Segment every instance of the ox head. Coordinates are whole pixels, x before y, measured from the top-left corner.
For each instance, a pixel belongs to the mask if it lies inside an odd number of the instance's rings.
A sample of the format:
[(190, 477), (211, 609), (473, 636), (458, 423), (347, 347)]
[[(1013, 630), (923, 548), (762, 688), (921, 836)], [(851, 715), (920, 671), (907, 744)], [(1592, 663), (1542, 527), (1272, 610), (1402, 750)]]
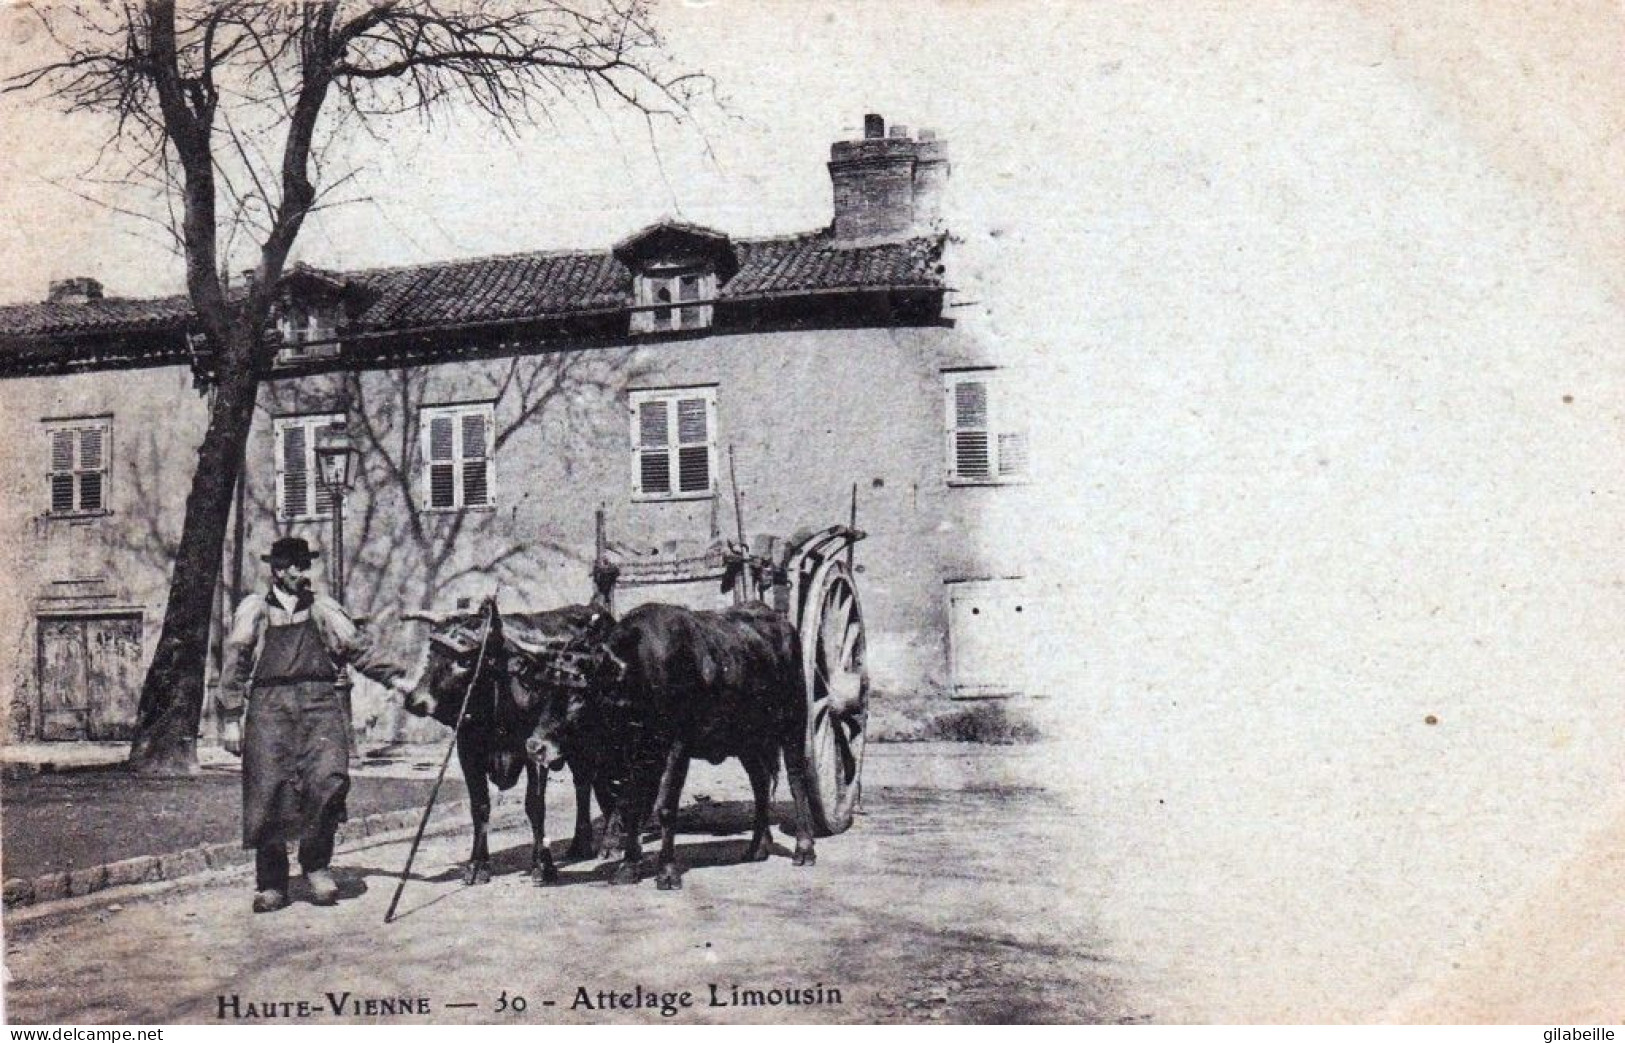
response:
[(528, 690), (520, 699), (528, 716), (524, 748), (529, 759), (546, 770), (557, 770), (564, 765), (567, 749), (584, 747), (584, 731), (591, 726), (592, 692), (604, 651), (601, 640), (615, 622), (607, 606), (596, 599), (589, 607), (573, 607), (557, 613), (555, 621), (563, 628), (550, 641), (524, 649), (528, 665), (516, 669), (516, 689)]
[(555, 690), (542, 699), (531, 731), (524, 744), (525, 751), (530, 760), (545, 770), (554, 771), (562, 767), (565, 761), (565, 749), (570, 744), (581, 714), (584, 710), (584, 703), (575, 695), (566, 691)]
[(477, 670), (485, 671), (495, 667), (491, 653), (501, 643), (501, 622), (493, 600), (488, 599), (477, 613), (441, 613), (413, 612), (403, 613), (403, 619), (429, 622), (431, 629), (416, 681), (408, 686), (404, 707), (413, 715), (431, 717), (449, 726), (456, 726), (459, 712), (468, 697)]

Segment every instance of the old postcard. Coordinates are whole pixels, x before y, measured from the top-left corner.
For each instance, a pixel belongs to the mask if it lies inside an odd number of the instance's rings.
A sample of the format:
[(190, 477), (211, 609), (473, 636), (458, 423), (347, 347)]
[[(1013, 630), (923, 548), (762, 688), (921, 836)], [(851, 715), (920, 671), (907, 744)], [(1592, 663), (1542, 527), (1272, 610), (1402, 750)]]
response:
[(1570, 1026), (1625, 1021), (1617, 636), (1625, 627), (1620, 465), (1625, 290), (1625, 17), (1616, 4), (1273, 2), (1214, 4), (975, 2), (846, 3), (154, 0), (134, 5), (8, 5), (0, 13), (0, 426), (0, 668), (6, 1021), (17, 1025), (1502, 1022)]

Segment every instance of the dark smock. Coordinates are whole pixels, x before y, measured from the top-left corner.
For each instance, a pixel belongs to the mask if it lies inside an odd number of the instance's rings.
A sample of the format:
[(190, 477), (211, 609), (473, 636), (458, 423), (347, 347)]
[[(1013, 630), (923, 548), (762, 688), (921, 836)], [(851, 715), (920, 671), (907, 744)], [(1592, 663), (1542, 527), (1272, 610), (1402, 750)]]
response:
[(316, 837), (332, 831), (345, 819), (348, 788), (348, 730), (343, 700), (335, 685), (338, 675), (312, 614), (300, 623), (267, 626), (248, 703), (243, 738), (243, 818), (245, 847)]

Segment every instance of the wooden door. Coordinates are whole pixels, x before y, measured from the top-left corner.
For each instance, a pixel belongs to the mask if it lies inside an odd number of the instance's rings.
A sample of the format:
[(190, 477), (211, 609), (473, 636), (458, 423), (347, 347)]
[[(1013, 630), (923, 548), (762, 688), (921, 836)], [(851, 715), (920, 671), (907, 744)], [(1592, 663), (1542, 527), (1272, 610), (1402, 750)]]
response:
[(89, 733), (88, 693), (89, 689), (83, 620), (41, 618), (38, 627), (39, 653), (37, 679), (40, 696), (40, 716), (38, 738), (47, 741), (67, 741), (88, 739)]
[(39, 620), (38, 678), (41, 708), (39, 738), (46, 741), (123, 740), (133, 736), (142, 667), (141, 618), (137, 613), (95, 617), (46, 617)]

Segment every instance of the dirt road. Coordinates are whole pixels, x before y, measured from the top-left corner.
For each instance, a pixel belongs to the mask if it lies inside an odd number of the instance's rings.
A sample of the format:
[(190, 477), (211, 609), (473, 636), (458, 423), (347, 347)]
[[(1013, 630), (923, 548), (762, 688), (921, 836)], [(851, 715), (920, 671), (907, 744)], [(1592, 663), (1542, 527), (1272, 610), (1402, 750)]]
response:
[[(876, 748), (866, 769), (866, 811), (851, 832), (820, 842), (816, 868), (794, 868), (785, 850), (765, 864), (737, 865), (748, 829), (747, 784), (737, 765), (695, 766), (679, 857), (688, 869), (680, 892), (608, 886), (597, 863), (566, 867), (560, 885), (537, 889), (522, 872), (528, 831), (510, 827), (492, 836), (500, 874), (487, 887), (465, 888), (453, 872), (468, 843), (463, 832), (425, 843), (395, 924), (381, 923), (408, 846), (398, 839), (343, 853), (336, 859), (344, 901), (328, 910), (300, 901), (274, 915), (249, 914), (250, 885), (240, 873), (225, 884), (97, 906), (69, 917), (7, 924), (7, 1017), (14, 1022), (203, 1022), (274, 1019), (313, 1022), (899, 1022), (1098, 1022), (1144, 1018), (1120, 1000), (1124, 968), (1114, 963), (1069, 881), (1082, 821), (1064, 801), (1040, 786), (1048, 747), (992, 748), (944, 744)], [(561, 853), (570, 810), (556, 785), (548, 819)]]

